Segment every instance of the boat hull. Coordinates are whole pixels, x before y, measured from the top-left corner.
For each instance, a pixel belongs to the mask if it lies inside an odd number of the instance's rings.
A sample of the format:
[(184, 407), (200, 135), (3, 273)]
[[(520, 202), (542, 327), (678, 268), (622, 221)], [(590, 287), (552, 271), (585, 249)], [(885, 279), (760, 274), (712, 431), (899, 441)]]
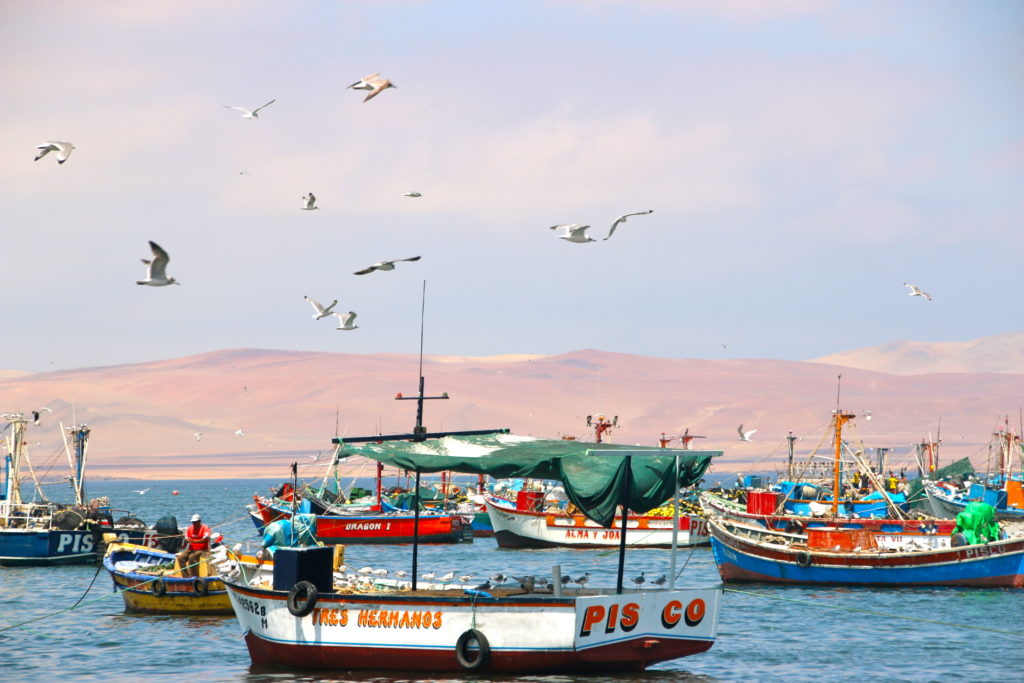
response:
[[(175, 555), (132, 544), (117, 544), (110, 547), (102, 563), (111, 576), (115, 590), (121, 591), (126, 610), (130, 612), (153, 614), (211, 615), (231, 615), (233, 611), (224, 585), (218, 577), (185, 578), (172, 574), (162, 576), (136, 571), (121, 569), (126, 564), (136, 563), (141, 566), (174, 563)], [(156, 589), (158, 578), (164, 590), (159, 593)], [(196, 583), (201, 583), (203, 587), (199, 591)]]
[[(709, 650), (715, 638), (720, 590), (632, 591), (620, 595), (596, 594), (556, 598), (549, 594), (496, 598), (472, 598), (456, 591), (430, 591), (431, 595), (397, 593), (381, 596), (362, 594), (322, 594), (311, 613), (303, 617), (292, 616), (286, 605), (288, 593), (227, 583), (232, 604), (244, 630), (245, 639), (253, 664), (302, 669), (352, 670), (384, 670), (491, 673), (582, 673), (642, 670), (653, 664)], [(456, 651), (461, 636), (471, 629), (483, 635), (489, 645), (478, 666), (468, 667), (461, 663)]]
[[(959, 513), (964, 512), (968, 504), (973, 501), (961, 497), (954, 497), (947, 492), (931, 484), (926, 484), (925, 489), (929, 505), (933, 513), (952, 518), (956, 517)], [(999, 521), (1024, 521), (1024, 509), (1011, 507), (995, 508), (995, 518)]]
[(1013, 539), (978, 545), (904, 552), (832, 552), (768, 542), (734, 532), (720, 522), (714, 521), (710, 524), (712, 549), (722, 579), (726, 582), (765, 582), (778, 583), (880, 586), (952, 586), (1024, 588), (1024, 539)]
[[(498, 546), (505, 548), (533, 548), (556, 547), (593, 548), (620, 546), (621, 517), (617, 518), (611, 527), (605, 528), (581, 515), (517, 510), (494, 504), (489, 497), (486, 503)], [(652, 547), (671, 548), (673, 518), (636, 516), (627, 518), (626, 545), (630, 547)], [(678, 547), (709, 543), (705, 519), (695, 515), (681, 515), (677, 539)]]
[[(98, 561), (102, 540), (92, 530), (77, 530), (2, 528), (0, 532), (0, 566), (54, 566), (92, 563)], [(151, 530), (135, 529), (129, 530), (115, 529), (105, 531), (106, 534), (114, 533), (118, 542), (155, 543), (156, 534)]]
[[(316, 538), (326, 544), (411, 544), (416, 536), (418, 543), (433, 544), (459, 543), (472, 540), (473, 536), (469, 524), (461, 515), (424, 513), (419, 516), (418, 535), (414, 533), (415, 517), (408, 513), (380, 515), (352, 515), (338, 516), (316, 515)], [(259, 532), (263, 533), (266, 525), (278, 519), (290, 518), (290, 511), (268, 506), (257, 498), (255, 512), (251, 513), (251, 519)]]

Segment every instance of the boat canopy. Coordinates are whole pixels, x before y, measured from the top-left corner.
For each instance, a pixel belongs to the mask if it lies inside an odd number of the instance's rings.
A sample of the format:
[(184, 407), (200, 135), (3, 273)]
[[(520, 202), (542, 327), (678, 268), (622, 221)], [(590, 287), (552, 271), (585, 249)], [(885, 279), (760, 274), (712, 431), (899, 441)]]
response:
[[(406, 441), (387, 441), (343, 445), (342, 456), (359, 455), (405, 470), (426, 473), (449, 471), (490, 475), (497, 478), (530, 478), (563, 481), (567, 496), (586, 516), (606, 527), (613, 522), (626, 475), (626, 457), (605, 454), (609, 451), (628, 451), (635, 456), (631, 460), (631, 484), (627, 506), (636, 513), (643, 513), (662, 504), (675, 493), (677, 487), (672, 483), (676, 451), (666, 451), (660, 448), (560, 440), (548, 440), (505, 434), (489, 434), (466, 436), (450, 436), (418, 442)], [(687, 451), (680, 458), (679, 486), (688, 486), (698, 483), (714, 456), (722, 455), (722, 451)]]

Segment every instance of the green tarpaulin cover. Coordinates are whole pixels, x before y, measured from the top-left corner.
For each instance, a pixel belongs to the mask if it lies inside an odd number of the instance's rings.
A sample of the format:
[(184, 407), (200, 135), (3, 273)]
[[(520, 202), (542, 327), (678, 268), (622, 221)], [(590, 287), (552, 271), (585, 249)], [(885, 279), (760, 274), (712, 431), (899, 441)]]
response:
[(962, 533), (971, 545), (984, 543), (999, 540), (1000, 530), (996, 519), (994, 506), (981, 502), (969, 502), (964, 511), (959, 513), (956, 518), (956, 525), (952, 534)]
[[(452, 436), (420, 442), (391, 441), (379, 443), (345, 444), (341, 455), (359, 455), (402, 469), (424, 473), (447, 471), (482, 474), (498, 478), (531, 478), (563, 481), (567, 496), (586, 516), (607, 528), (613, 521), (626, 477), (626, 456), (597, 454), (593, 451), (630, 451), (634, 453), (630, 470), (631, 485), (628, 494), (628, 507), (635, 512), (642, 513), (660, 505), (674, 494), (677, 486), (673, 481), (675, 452), (657, 448), (558, 440), (545, 440), (506, 434)], [(679, 487), (697, 484), (714, 457), (721, 455), (721, 451), (686, 451), (680, 458)]]

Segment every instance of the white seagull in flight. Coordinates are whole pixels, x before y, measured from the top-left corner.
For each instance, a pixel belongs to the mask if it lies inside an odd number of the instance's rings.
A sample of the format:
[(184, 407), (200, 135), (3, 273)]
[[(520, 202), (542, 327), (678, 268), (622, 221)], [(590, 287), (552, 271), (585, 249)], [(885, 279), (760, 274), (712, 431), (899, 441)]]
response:
[(395, 270), (395, 263), (404, 261), (411, 262), (420, 260), (421, 256), (416, 256), (414, 257), (382, 261), (371, 266), (355, 272), (356, 275), (362, 275), (370, 273), (376, 270), (387, 271)]
[(920, 296), (925, 298), (926, 300), (931, 301), (932, 297), (926, 292), (925, 292), (914, 285), (909, 283), (902, 283), (911, 290), (908, 294), (910, 296)]
[(167, 252), (154, 242), (149, 240), (150, 247), (153, 256), (153, 260), (141, 259), (142, 262), (148, 266), (147, 275), (147, 279), (135, 282), (139, 285), (145, 285), (158, 287), (174, 284), (181, 285), (173, 277), (169, 278), (166, 275), (166, 269), (169, 259)]
[(565, 229), (565, 234), (559, 236), (559, 238), (573, 243), (583, 243), (597, 241), (586, 234), (586, 229), (590, 227), (589, 225), (583, 225), (576, 223), (572, 224), (550, 226), (550, 230)]
[(740, 424), (737, 431), (739, 436), (738, 440), (742, 441), (751, 442), (751, 436), (759, 430), (757, 429), (746, 431), (743, 430), (743, 426), (744, 425)]
[(248, 119), (258, 119), (258, 112), (277, 101), (273, 98), (272, 100), (263, 105), (252, 110), (247, 109), (243, 107), (236, 106), (222, 105), (226, 108), (237, 110), (242, 112), (242, 117)]
[(388, 79), (381, 78), (379, 73), (375, 73), (364, 77), (358, 81), (346, 87), (347, 88), (372, 91), (363, 99), (364, 103), (368, 101), (376, 96), (385, 89), (397, 87)]
[(653, 210), (652, 210), (623, 214), (616, 218), (611, 227), (608, 234), (604, 239), (605, 240), (609, 239), (615, 231), (618, 225), (627, 221), (630, 216), (647, 215), (653, 213)]
[(422, 196), (421, 192), (411, 191), (409, 192), (403, 193), (403, 197), (417, 198)]
[(315, 311), (314, 315), (312, 317), (317, 320), (327, 317), (332, 314), (332, 310), (337, 303), (337, 300), (332, 301), (329, 305), (325, 307), (315, 300), (305, 295), (304, 299), (311, 304)]
[(139, 495), (143, 495), (150, 490), (151, 490), (151, 487), (141, 490), (134, 490), (133, 492), (137, 493)]
[(235, 435), (245, 439), (247, 438), (243, 430), (243, 429), (240, 428), (235, 431)]
[(320, 207), (315, 206), (316, 198), (311, 191), (309, 194), (302, 197), (305, 203), (301, 210), (316, 210)]
[(202, 431), (198, 431), (193, 434), (193, 435), (196, 441), (200, 441), (203, 434), (203, 432)]
[(68, 158), (71, 152), (75, 148), (72, 143), (64, 141), (50, 141), (36, 146), (39, 151), (34, 160), (37, 161), (44, 156), (51, 152), (57, 152), (56, 156), (58, 163), (62, 165)]
[(358, 326), (353, 324), (357, 314), (351, 311), (345, 314), (335, 313), (332, 314), (338, 318), (339, 326), (335, 329), (349, 331), (358, 328)]

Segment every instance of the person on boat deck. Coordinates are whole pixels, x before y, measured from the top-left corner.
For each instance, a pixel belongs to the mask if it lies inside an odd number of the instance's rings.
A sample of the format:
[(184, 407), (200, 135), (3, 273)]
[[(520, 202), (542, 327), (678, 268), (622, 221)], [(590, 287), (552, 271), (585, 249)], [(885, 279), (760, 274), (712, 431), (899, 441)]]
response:
[(891, 470), (887, 479), (887, 488), (890, 493), (895, 493), (897, 489), (898, 481), (893, 472)]
[(858, 490), (861, 488), (861, 476), (859, 471), (855, 471), (852, 477), (852, 485), (853, 489)]
[(198, 576), (198, 562), (210, 551), (211, 529), (203, 523), (199, 514), (194, 514), (191, 519), (191, 524), (185, 529), (186, 548), (176, 556), (182, 569), (182, 574), (185, 578)]

